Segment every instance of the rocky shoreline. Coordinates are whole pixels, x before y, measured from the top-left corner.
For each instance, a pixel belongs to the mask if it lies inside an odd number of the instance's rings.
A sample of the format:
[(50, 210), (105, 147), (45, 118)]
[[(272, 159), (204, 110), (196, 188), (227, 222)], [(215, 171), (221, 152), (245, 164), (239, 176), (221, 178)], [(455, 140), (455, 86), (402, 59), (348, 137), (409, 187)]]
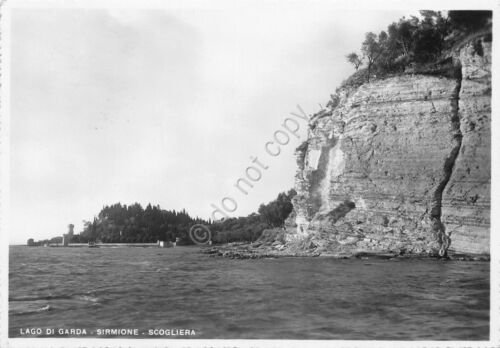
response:
[(481, 261), (490, 262), (490, 255), (476, 254), (478, 255), (455, 253), (451, 252), (445, 257), (440, 257), (437, 255), (425, 253), (408, 253), (388, 251), (387, 252), (379, 251), (334, 252), (321, 252), (314, 250), (297, 250), (282, 244), (274, 243), (271, 245), (267, 245), (260, 242), (254, 243), (232, 243), (216, 246), (202, 248), (200, 252), (211, 257), (221, 257), (233, 259), (253, 259), (272, 258), (295, 257), (327, 257), (337, 259), (381, 259), (385, 260), (408, 259), (434, 259), (454, 261)]

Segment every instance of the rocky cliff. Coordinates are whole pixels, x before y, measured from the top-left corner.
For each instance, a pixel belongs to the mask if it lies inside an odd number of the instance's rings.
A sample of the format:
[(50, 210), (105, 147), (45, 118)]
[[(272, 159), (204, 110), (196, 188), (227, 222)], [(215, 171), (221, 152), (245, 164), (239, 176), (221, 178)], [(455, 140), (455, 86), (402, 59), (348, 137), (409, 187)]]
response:
[(329, 108), (310, 118), (308, 140), (297, 149), (296, 196), (294, 200), (294, 213), (288, 218), (286, 239), (289, 244), (299, 242), (320, 252), (331, 252), (394, 251), (400, 253), (416, 253), (445, 254), (448, 250), (460, 253), (489, 253), (490, 202), (491, 42), (483, 36), (474, 38), (456, 48), (452, 57), (453, 74), (448, 77), (417, 74), (406, 74), (373, 81), (356, 88), (342, 88), (333, 96)]

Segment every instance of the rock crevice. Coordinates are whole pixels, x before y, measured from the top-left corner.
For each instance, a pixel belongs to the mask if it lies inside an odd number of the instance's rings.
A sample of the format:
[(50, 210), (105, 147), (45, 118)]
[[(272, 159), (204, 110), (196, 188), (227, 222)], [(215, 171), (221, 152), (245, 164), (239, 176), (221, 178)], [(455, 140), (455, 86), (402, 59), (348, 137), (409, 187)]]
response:
[(439, 255), (443, 257), (446, 256), (451, 243), (451, 230), (447, 233), (445, 225), (441, 222), (442, 208), (442, 201), (443, 193), (452, 175), (454, 166), (462, 145), (462, 140), (463, 136), (461, 130), (461, 125), (459, 111), (460, 92), (462, 79), (461, 66), (459, 62), (456, 67), (456, 85), (450, 98), (451, 118), (450, 116), (451, 126), (451, 132), (454, 145), (449, 155), (444, 162), (442, 178), (437, 186), (432, 199), (430, 213), (433, 231), (439, 244)]

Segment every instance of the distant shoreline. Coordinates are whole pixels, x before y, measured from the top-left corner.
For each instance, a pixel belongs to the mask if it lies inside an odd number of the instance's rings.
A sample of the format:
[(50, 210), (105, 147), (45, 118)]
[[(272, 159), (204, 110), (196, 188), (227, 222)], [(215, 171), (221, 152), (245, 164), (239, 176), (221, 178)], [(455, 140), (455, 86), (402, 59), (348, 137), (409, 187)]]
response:
[[(159, 247), (158, 243), (101, 243), (99, 244), (95, 244), (96, 247)], [(47, 247), (54, 247), (58, 248), (59, 247), (70, 248), (89, 247), (88, 243), (69, 243), (66, 247), (61, 244), (48, 245)], [(25, 244), (9, 244), (9, 246), (21, 246), (29, 248), (44, 248), (44, 245), (33, 246), (29, 246)]]

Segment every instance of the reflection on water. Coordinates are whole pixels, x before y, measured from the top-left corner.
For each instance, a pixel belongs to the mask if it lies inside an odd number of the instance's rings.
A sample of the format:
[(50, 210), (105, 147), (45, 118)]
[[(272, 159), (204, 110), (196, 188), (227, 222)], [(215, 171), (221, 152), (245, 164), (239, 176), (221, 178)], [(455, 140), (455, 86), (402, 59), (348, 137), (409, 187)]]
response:
[(211, 258), (197, 252), (199, 248), (44, 248), (10, 247), (9, 319), (11, 337), (18, 337), (22, 328), (85, 328), (89, 335), (96, 336), (96, 329), (115, 328), (137, 328), (141, 333), (153, 329), (194, 329), (198, 338), (362, 339), (407, 340), (487, 340), (489, 336), (489, 262), (446, 262), (434, 260), (338, 260), (327, 258), (297, 258), (238, 260)]

